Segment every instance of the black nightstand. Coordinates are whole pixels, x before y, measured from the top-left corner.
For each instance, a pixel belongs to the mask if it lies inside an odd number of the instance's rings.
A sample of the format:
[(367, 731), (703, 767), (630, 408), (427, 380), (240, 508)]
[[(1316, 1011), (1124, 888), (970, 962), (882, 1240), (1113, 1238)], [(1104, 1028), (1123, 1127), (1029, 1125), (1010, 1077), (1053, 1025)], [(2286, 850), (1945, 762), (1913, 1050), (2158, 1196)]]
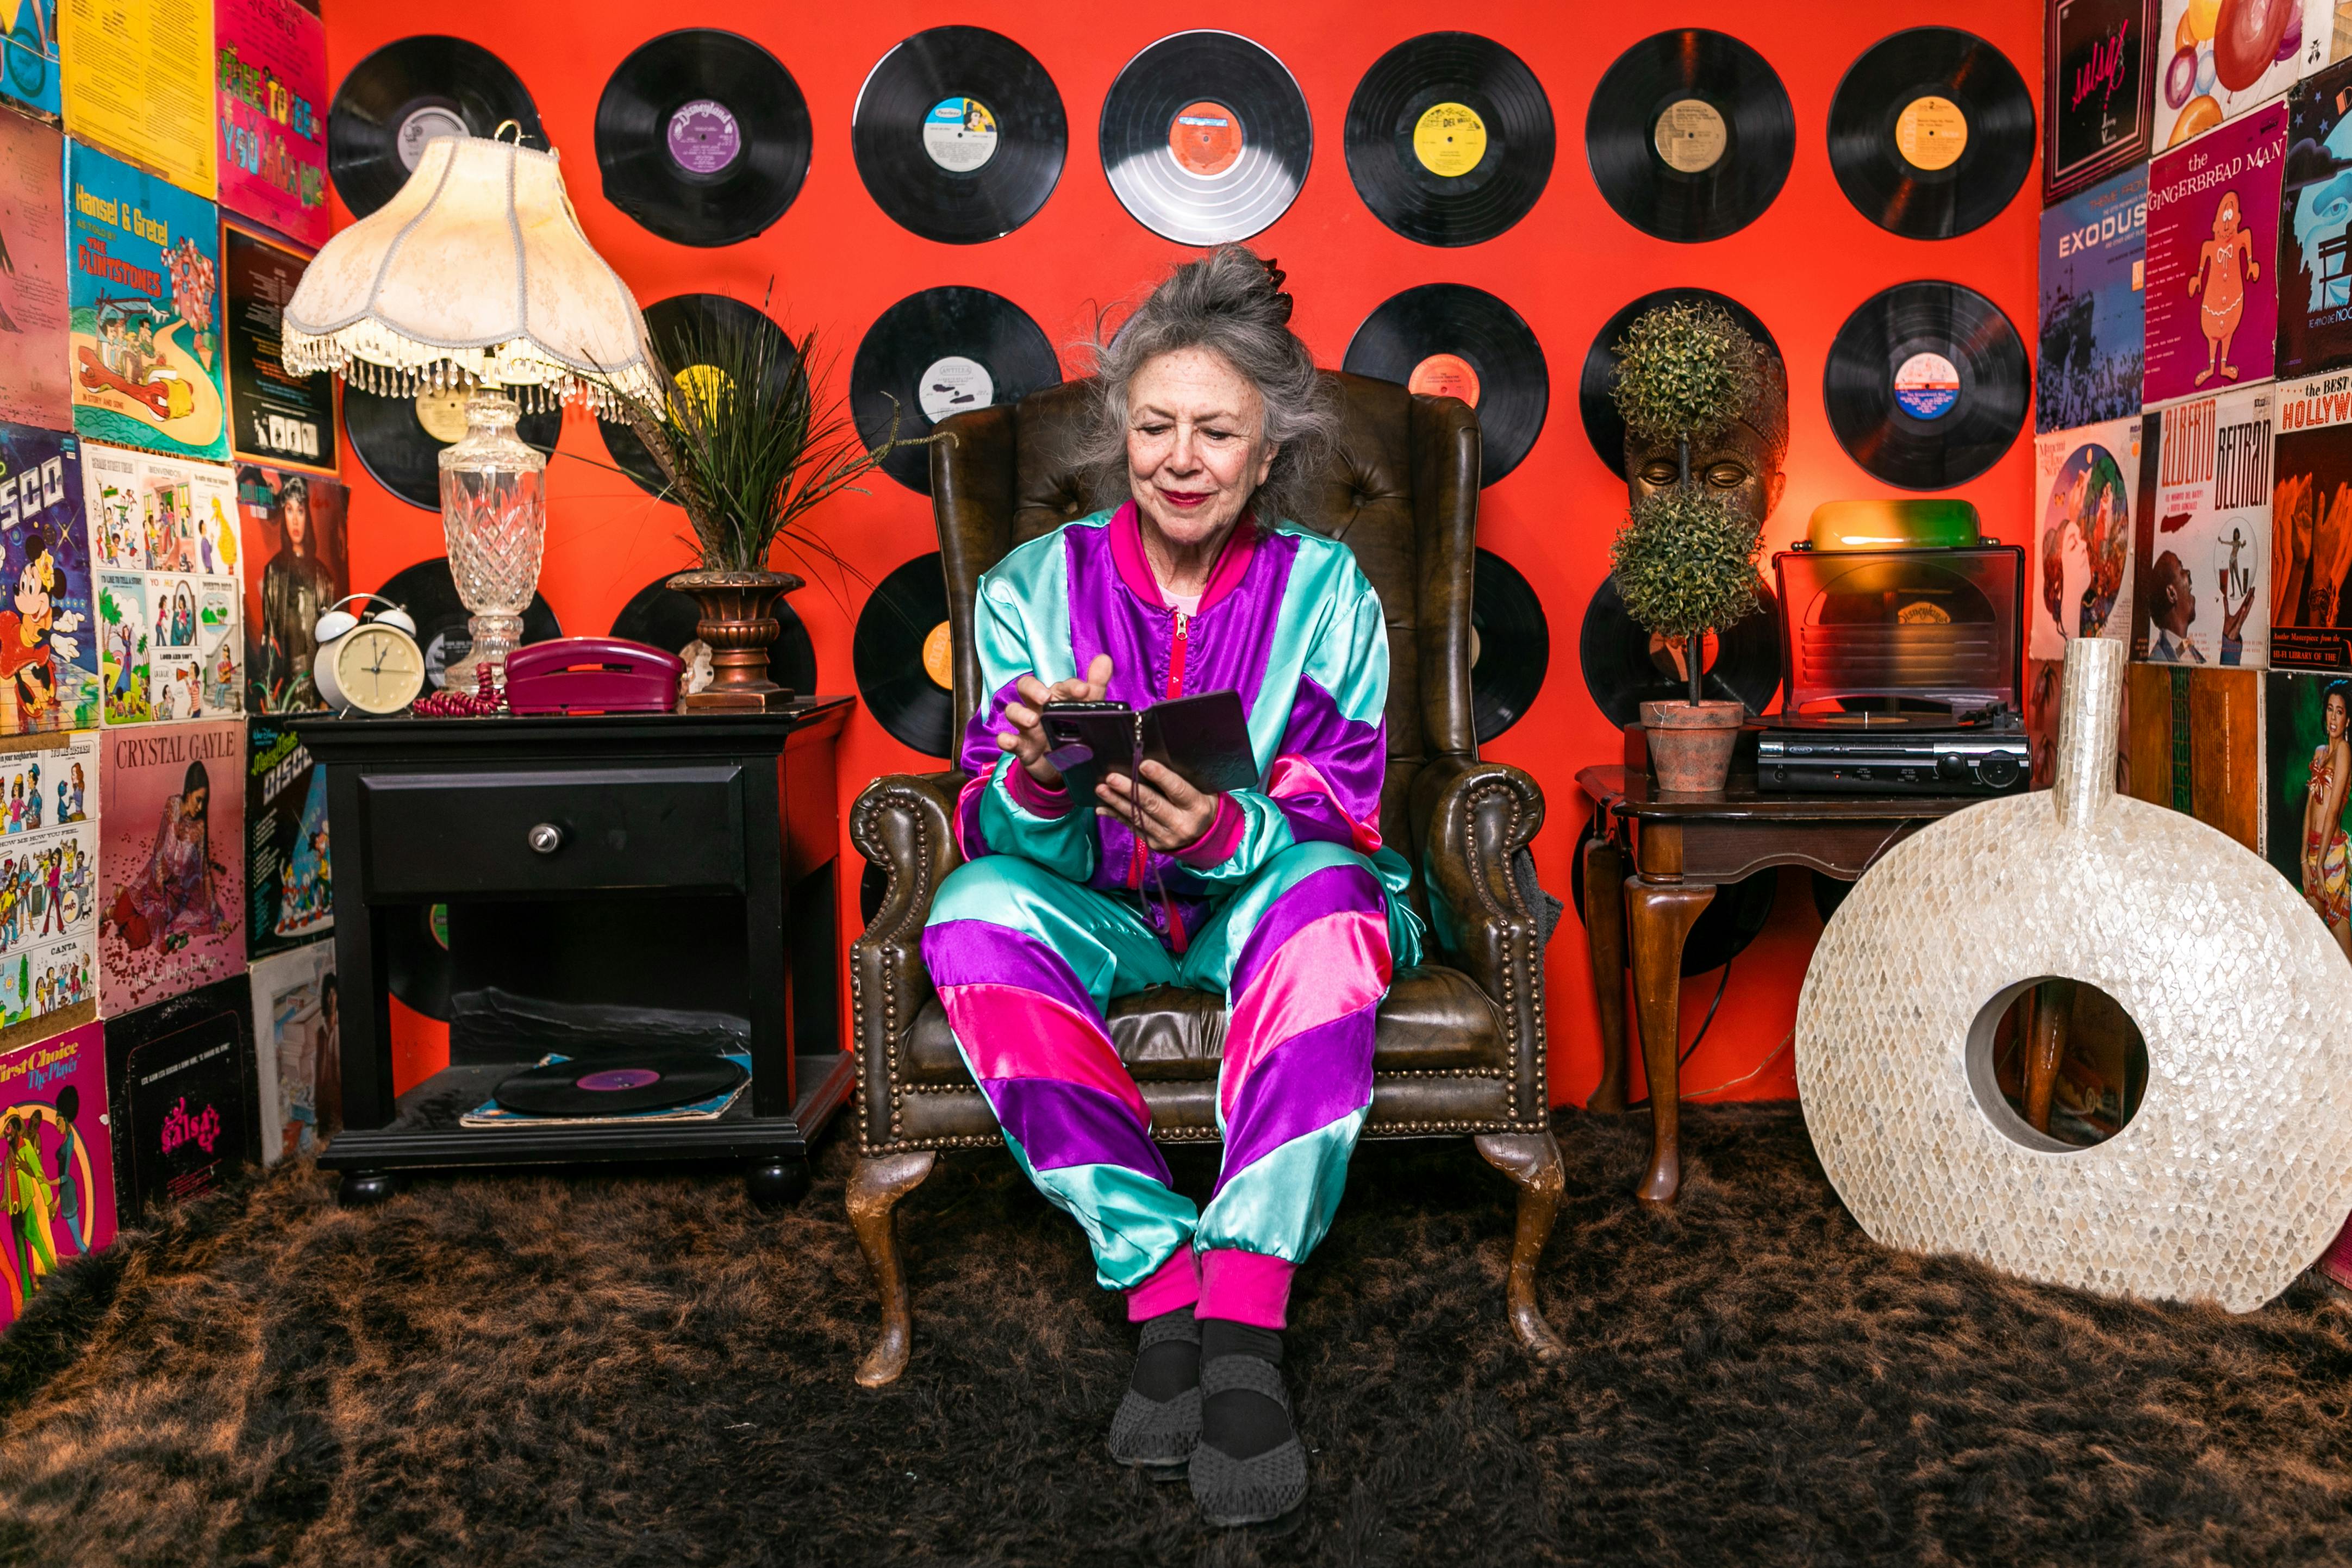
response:
[[(835, 897), (837, 831), (834, 746), (854, 699), (814, 697), (781, 713), (434, 719), (296, 717), (289, 721), (328, 772), (340, 995), (342, 1126), (319, 1161), (342, 1174), (344, 1203), (387, 1197), (399, 1170), (625, 1160), (723, 1160), (742, 1163), (755, 1201), (786, 1203), (806, 1190), (808, 1147), (852, 1091), (853, 1060), (840, 1049)], [(462, 1127), (458, 1117), (488, 1100), (495, 1084), (554, 1050), (572, 1056), (651, 1041), (750, 1052), (753, 1083), (722, 1118), (707, 1123)], [(431, 905), (447, 905), (451, 1065), (393, 1096), (388, 946), (418, 928)]]

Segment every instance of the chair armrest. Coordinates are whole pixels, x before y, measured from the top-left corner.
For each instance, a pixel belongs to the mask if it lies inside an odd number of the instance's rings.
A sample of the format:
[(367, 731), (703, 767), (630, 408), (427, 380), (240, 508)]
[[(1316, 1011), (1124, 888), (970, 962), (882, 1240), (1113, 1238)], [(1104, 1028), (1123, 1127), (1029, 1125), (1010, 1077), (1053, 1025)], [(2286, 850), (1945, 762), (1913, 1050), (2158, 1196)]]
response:
[(1530, 844), (1545, 820), (1542, 790), (1531, 775), (1507, 764), (1446, 756), (1425, 765), (1413, 785), (1414, 821), (1423, 823), (1424, 874), (1430, 895), (1433, 945), (1447, 961), (1461, 967), (1487, 993), (1503, 1015), (1515, 1064), (1513, 1114), (1538, 1121), (1547, 1111), (1541, 926), (1523, 897), (1511, 868), (1517, 854)]
[(962, 858), (953, 831), (954, 810), (967, 776), (951, 771), (928, 775), (891, 775), (877, 779), (861, 793), (851, 813), (851, 840), (866, 860), (887, 873), (887, 889), (872, 920), (850, 948), (850, 978), (858, 1064), (856, 1118), (863, 1145), (870, 1149), (891, 1143), (898, 1042), (933, 989), (919, 945), (938, 887)]

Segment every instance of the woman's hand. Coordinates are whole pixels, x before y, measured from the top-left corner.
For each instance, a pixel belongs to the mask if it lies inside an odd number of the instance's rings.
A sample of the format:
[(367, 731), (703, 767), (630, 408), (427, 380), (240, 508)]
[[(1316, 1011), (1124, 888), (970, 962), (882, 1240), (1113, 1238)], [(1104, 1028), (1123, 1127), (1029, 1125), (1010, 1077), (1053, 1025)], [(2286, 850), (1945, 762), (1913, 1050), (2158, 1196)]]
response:
[(1052, 747), (1043, 727), (1041, 709), (1051, 701), (1101, 701), (1113, 671), (1113, 662), (1108, 653), (1096, 656), (1084, 677), (1068, 679), (1048, 685), (1033, 674), (1023, 674), (1015, 685), (1022, 702), (1007, 704), (1003, 716), (1015, 727), (995, 736), (1001, 749), (1014, 754), (1034, 780), (1049, 790), (1062, 788), (1062, 774), (1046, 758)]
[(1101, 806), (1138, 832), (1151, 848), (1170, 853), (1193, 845), (1209, 831), (1217, 815), (1219, 797), (1196, 790), (1177, 773), (1157, 761), (1147, 759), (1140, 764), (1140, 779), (1131, 780), (1122, 772), (1107, 773), (1096, 790)]

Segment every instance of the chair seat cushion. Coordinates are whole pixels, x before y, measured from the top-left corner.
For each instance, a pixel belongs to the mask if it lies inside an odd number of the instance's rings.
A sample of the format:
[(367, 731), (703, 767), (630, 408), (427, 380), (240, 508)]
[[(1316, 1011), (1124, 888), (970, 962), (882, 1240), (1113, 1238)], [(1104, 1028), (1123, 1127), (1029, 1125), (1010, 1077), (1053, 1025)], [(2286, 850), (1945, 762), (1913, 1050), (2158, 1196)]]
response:
[[(1492, 1071), (1508, 1068), (1509, 1059), (1502, 1019), (1493, 1003), (1467, 975), (1445, 967), (1421, 966), (1399, 971), (1378, 1013), (1375, 1041), (1374, 1072)], [(1221, 1060), (1227, 1017), (1223, 998), (1216, 993), (1163, 986), (1114, 1000), (1108, 1014), (1111, 1037), (1126, 1067), (1139, 1082), (1196, 1082), (1214, 1080)], [(933, 997), (919, 1010), (902, 1046), (898, 1077), (909, 1085), (942, 1086), (971, 1084), (940, 1005)]]

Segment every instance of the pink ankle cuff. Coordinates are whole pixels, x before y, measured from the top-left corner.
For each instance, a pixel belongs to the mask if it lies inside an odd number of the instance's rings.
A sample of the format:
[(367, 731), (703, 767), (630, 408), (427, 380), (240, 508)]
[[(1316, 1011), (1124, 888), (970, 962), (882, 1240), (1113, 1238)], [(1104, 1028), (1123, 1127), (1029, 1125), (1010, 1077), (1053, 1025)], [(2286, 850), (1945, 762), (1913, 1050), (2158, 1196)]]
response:
[(1189, 1242), (1182, 1245), (1150, 1277), (1127, 1291), (1129, 1321), (1139, 1322), (1194, 1303), (1201, 1294), (1197, 1260)]
[(1217, 1249), (1201, 1253), (1201, 1285), (1196, 1311), (1198, 1317), (1224, 1319), (1270, 1330), (1282, 1330), (1286, 1324), (1286, 1301), (1297, 1266), (1288, 1260), (1237, 1249)]

